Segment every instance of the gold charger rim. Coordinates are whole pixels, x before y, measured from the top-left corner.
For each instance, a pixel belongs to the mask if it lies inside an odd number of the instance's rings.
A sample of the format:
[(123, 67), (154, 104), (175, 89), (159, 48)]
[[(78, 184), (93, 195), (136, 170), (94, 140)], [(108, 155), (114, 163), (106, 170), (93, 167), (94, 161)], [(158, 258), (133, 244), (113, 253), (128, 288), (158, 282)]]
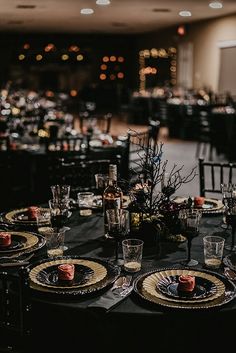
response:
[[(194, 207), (192, 208), (199, 209), (204, 213), (211, 213), (223, 211), (224, 207), (224, 206), (221, 200), (220, 199), (212, 198), (205, 198), (205, 202), (212, 203), (213, 205), (213, 207), (209, 209), (208, 208), (204, 209), (204, 208), (196, 207), (192, 206)], [(176, 196), (173, 200), (175, 203), (180, 204), (186, 201), (187, 201), (188, 197)], [(192, 196), (192, 200), (194, 199)]]
[[(37, 224), (37, 221), (35, 220), (25, 220), (13, 219), (14, 216), (18, 213), (26, 212), (29, 209), (27, 208), (21, 208), (19, 209), (15, 209), (8, 212), (4, 215), (5, 219), (9, 222), (15, 224), (24, 224), (28, 225)], [(50, 223), (46, 220), (44, 221), (40, 221), (39, 223), (40, 225), (44, 225)], [(47, 208), (40, 208), (43, 210), (48, 211), (51, 209)]]
[[(181, 269), (169, 269), (167, 270), (163, 270), (157, 271), (147, 276), (143, 282), (143, 289), (149, 294), (153, 296), (163, 300), (168, 301), (175, 303), (183, 303), (187, 305), (189, 304), (202, 303), (211, 301), (216, 299), (223, 295), (225, 291), (225, 286), (223, 282), (216, 277), (208, 273), (199, 270)], [(190, 300), (184, 299), (177, 299), (166, 296), (157, 290), (157, 286), (158, 280), (165, 278), (169, 276), (182, 275), (180, 274), (186, 275), (197, 276), (202, 278), (207, 279), (216, 285), (217, 290), (212, 296), (205, 298), (201, 298), (194, 300), (195, 299)]]
[[(65, 258), (53, 259), (42, 263), (34, 267), (30, 270), (29, 277), (32, 282), (40, 287), (44, 287), (50, 289), (61, 289), (65, 290), (67, 289), (74, 290), (90, 286), (99, 282), (105, 278), (107, 274), (107, 270), (104, 266), (97, 262), (93, 260), (75, 258), (71, 257), (72, 258)], [(43, 283), (36, 278), (39, 272), (49, 267), (65, 263), (70, 263), (84, 265), (88, 267), (94, 271), (94, 272), (90, 279), (86, 283), (74, 286), (55, 286)]]
[(159, 305), (168, 309), (177, 309), (196, 310), (215, 309), (232, 301), (236, 296), (236, 285), (231, 281), (222, 275), (217, 273), (217, 274), (209, 270), (200, 270), (198, 271), (206, 272), (210, 274), (215, 275), (225, 282), (226, 288), (225, 294), (220, 297), (214, 300), (202, 303), (195, 303), (187, 305), (183, 303), (177, 303), (171, 302), (157, 298), (152, 296), (143, 289), (142, 284), (145, 278), (153, 273), (158, 271), (163, 270), (173, 269), (175, 267), (169, 267), (167, 268), (158, 268), (143, 274), (137, 277), (134, 284), (134, 290), (136, 294), (140, 296), (144, 300), (150, 303)]
[(25, 239), (26, 239), (26, 241), (23, 246), (23, 247), (15, 249), (9, 250), (0, 251), (0, 255), (2, 254), (19, 253), (36, 245), (39, 241), (39, 240), (38, 236), (34, 233), (22, 231), (7, 231), (11, 234), (19, 236)]

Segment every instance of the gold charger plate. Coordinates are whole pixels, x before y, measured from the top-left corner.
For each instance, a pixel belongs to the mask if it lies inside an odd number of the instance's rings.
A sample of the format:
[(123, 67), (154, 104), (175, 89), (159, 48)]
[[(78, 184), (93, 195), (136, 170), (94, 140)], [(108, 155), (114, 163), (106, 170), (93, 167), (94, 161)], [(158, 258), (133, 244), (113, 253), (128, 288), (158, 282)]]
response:
[[(194, 210), (195, 209), (199, 209), (205, 214), (215, 214), (222, 213), (224, 210), (224, 206), (221, 200), (213, 198), (205, 198), (204, 206), (196, 207), (193, 205)], [(178, 204), (182, 204), (187, 202), (188, 198), (178, 196), (174, 198), (173, 201)], [(193, 201), (193, 198), (192, 199)]]
[[(203, 301), (192, 302), (188, 303), (186, 301), (182, 302), (179, 300), (167, 300), (167, 298), (154, 292), (154, 286), (156, 292), (156, 283), (148, 283), (151, 288), (147, 289), (146, 283), (144, 289), (144, 281), (149, 278), (154, 274), (164, 271), (171, 271), (176, 270), (184, 271), (184, 269), (164, 268), (166, 269), (157, 269), (144, 274), (139, 276), (135, 281), (134, 285), (134, 289), (135, 293), (145, 301), (151, 304), (156, 304), (162, 307), (174, 309), (178, 309), (199, 310), (216, 308), (226, 304), (234, 299), (236, 295), (236, 288), (235, 284), (224, 276), (214, 272), (206, 270), (195, 270), (198, 275), (203, 274), (207, 274), (211, 276), (217, 280), (216, 282), (217, 284), (219, 279), (222, 283), (219, 288), (221, 293), (221, 288), (225, 288), (222, 295), (215, 298), (211, 300)], [(189, 273), (192, 269), (185, 269)]]
[[(27, 217), (27, 212), (28, 208), (22, 208), (20, 209), (16, 209), (6, 213), (3, 217), (4, 217), (6, 221), (12, 224), (33, 225), (37, 225), (37, 221), (36, 220), (32, 220), (26, 219)], [(44, 225), (49, 224), (49, 221), (45, 220), (47, 221), (41, 221), (40, 220), (39, 225)], [(49, 211), (49, 208), (43, 208), (43, 210), (48, 211)], [(22, 216), (22, 218), (18, 218), (21, 216)]]
[[(63, 264), (67, 260), (70, 264), (72, 260), (83, 260), (84, 264), (88, 263), (87, 261), (102, 265), (106, 269), (106, 274), (104, 277), (104, 269), (103, 272), (103, 276), (99, 277), (102, 279), (96, 278), (91, 278), (91, 282), (87, 282), (86, 285), (78, 286), (78, 288), (72, 287), (66, 288), (63, 286), (62, 288), (43, 286), (37, 283), (30, 278), (30, 288), (38, 293), (43, 295), (47, 294), (51, 296), (57, 295), (67, 297), (71, 297), (79, 295), (80, 296), (86, 295), (103, 289), (112, 284), (117, 279), (120, 274), (120, 267), (109, 262), (104, 260), (89, 258), (82, 258), (78, 256), (74, 255), (75, 256), (65, 256), (59, 257), (55, 260), (60, 260)], [(42, 260), (38, 265), (31, 267), (30, 274), (34, 276), (35, 274), (33, 271), (34, 269), (42, 264), (46, 264), (50, 261), (48, 260)]]
[[(194, 270), (182, 269), (169, 269), (171, 270), (158, 271), (145, 278), (143, 282), (143, 289), (149, 294), (155, 297), (165, 300), (178, 303), (200, 303), (215, 299), (223, 295), (225, 290), (225, 286), (221, 280), (210, 274)], [(192, 300), (180, 299), (181, 298), (176, 299), (167, 296), (158, 291), (157, 287), (157, 283), (162, 280), (171, 276), (179, 276), (182, 275), (188, 275), (202, 278), (207, 280), (211, 282), (216, 286), (216, 290), (214, 294), (207, 298), (191, 299)]]
[[(83, 284), (79, 284), (73, 287), (73, 289), (79, 288), (91, 285), (96, 283), (102, 280), (107, 275), (107, 271), (105, 267), (97, 262), (85, 259), (62, 258), (58, 259), (52, 260), (51, 261), (45, 262), (35, 267), (30, 271), (29, 276), (31, 281), (40, 286), (46, 287), (49, 288), (55, 288), (55, 286), (40, 281), (39, 276), (38, 276), (40, 272), (53, 266), (57, 266), (58, 265), (67, 263), (72, 264), (83, 265), (89, 268), (93, 271), (93, 275), (91, 277), (87, 282)], [(72, 287), (70, 286), (63, 286), (57, 285), (56, 288), (59, 289), (71, 289)]]
[(20, 242), (22, 242), (22, 247), (14, 249), (1, 251), (0, 249), (0, 254), (7, 254), (19, 252), (23, 252), (28, 249), (34, 247), (37, 243), (38, 245), (39, 240), (38, 236), (35, 234), (28, 232), (18, 231), (20, 232), (14, 231), (6, 231), (11, 234), (13, 239), (15, 238), (20, 239)]

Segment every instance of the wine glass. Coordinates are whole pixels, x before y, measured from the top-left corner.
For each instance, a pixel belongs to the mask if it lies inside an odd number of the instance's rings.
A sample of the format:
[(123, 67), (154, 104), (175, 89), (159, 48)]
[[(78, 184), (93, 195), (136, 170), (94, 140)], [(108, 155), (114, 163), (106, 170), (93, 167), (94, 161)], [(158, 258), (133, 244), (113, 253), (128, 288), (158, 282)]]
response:
[(228, 229), (229, 224), (227, 224), (226, 219), (226, 215), (227, 209), (231, 199), (232, 199), (233, 185), (229, 183), (230, 184), (223, 183), (222, 185), (221, 183), (222, 201), (225, 210), (224, 215), (221, 226), (224, 229)]
[(70, 185), (53, 185), (50, 187), (51, 189), (53, 197), (53, 200), (58, 201), (65, 200), (69, 200), (70, 192)]
[(194, 238), (199, 235), (199, 231), (198, 229), (201, 217), (202, 214), (200, 210), (184, 209), (179, 211), (179, 216), (181, 223), (181, 227), (183, 231), (183, 235), (187, 238), (187, 259), (181, 261), (181, 264), (188, 266), (195, 266), (199, 263), (198, 262), (197, 260), (191, 258), (191, 250), (192, 242), (193, 238)]
[[(54, 228), (59, 232), (61, 230), (66, 231), (70, 230), (70, 227), (66, 226), (66, 224), (72, 213), (69, 209), (69, 200), (64, 199), (64, 200), (57, 201), (53, 199), (51, 199), (50, 201), (49, 199), (49, 204), (51, 219), (51, 226)], [(64, 250), (68, 250), (68, 247), (64, 246)]]
[(226, 223), (226, 224), (231, 226), (231, 244), (226, 244), (225, 247), (226, 250), (235, 251), (236, 249), (235, 241), (236, 223), (236, 199), (232, 198), (231, 200), (228, 200), (228, 204), (225, 209)]
[(120, 241), (124, 239), (129, 233), (130, 229), (129, 216), (129, 211), (125, 209), (108, 209), (106, 212), (107, 216), (108, 226), (108, 230), (109, 238), (113, 238), (115, 241), (115, 263), (118, 264), (119, 250)]

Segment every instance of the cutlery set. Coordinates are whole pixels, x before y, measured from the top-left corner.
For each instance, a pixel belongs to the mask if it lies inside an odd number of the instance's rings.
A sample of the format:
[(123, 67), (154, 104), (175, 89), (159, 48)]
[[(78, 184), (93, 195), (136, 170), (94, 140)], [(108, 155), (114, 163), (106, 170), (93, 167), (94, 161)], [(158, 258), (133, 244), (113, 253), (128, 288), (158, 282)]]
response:
[[(123, 297), (127, 296), (132, 290), (133, 288), (132, 280), (132, 276), (130, 275), (126, 275), (128, 276), (122, 276), (117, 279), (114, 283), (111, 289), (111, 291), (115, 291), (115, 290), (119, 289), (119, 295)], [(120, 290), (121, 288), (121, 292)]]

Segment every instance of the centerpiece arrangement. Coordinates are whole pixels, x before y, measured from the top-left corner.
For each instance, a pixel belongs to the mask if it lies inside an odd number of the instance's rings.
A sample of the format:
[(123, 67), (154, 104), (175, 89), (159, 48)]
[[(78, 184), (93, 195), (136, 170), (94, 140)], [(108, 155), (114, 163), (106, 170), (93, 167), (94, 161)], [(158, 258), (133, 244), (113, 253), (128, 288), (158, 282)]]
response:
[[(177, 239), (176, 235), (178, 232), (178, 214), (180, 209), (191, 207), (192, 200), (190, 197), (185, 204), (178, 204), (171, 200), (171, 196), (184, 184), (191, 182), (196, 177), (196, 166), (187, 174), (183, 176), (183, 169), (184, 165), (178, 167), (175, 163), (169, 170), (168, 165), (168, 160), (163, 160), (163, 143), (158, 143), (151, 139), (146, 146), (138, 137), (137, 133), (137, 139), (140, 149), (139, 156), (139, 160), (135, 162), (137, 168), (130, 168), (131, 174), (129, 181), (128, 191), (131, 199), (131, 202), (129, 206), (130, 214), (131, 235), (142, 238), (148, 242), (158, 241), (159, 237)], [(132, 131), (133, 135), (137, 132)], [(136, 172), (137, 169), (142, 172)]]

